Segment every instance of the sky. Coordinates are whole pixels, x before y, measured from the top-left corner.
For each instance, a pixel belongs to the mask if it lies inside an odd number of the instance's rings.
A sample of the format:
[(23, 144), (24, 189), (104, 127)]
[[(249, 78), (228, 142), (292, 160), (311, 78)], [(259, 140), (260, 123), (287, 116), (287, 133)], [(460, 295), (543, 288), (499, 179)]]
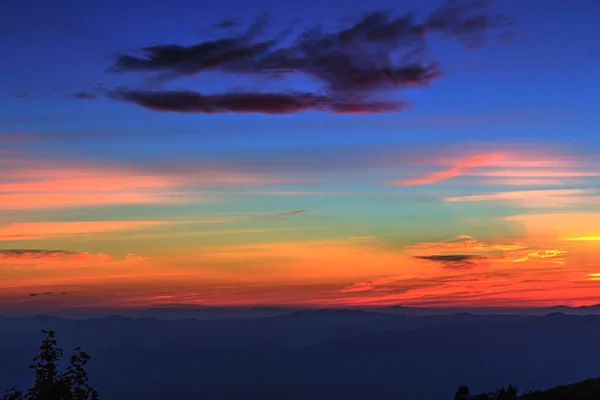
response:
[(6, 0), (0, 3), (0, 75), (4, 77), (0, 97), (0, 305), (2, 310), (104, 309), (186, 305), (376, 306), (397, 304), (428, 307), (586, 305), (600, 303), (600, 151), (599, 77), (600, 7), (595, 1), (542, 0), (485, 2), (314, 0), (299, 2), (223, 0), (210, 5), (192, 0), (106, 0), (100, 3), (71, 0)]

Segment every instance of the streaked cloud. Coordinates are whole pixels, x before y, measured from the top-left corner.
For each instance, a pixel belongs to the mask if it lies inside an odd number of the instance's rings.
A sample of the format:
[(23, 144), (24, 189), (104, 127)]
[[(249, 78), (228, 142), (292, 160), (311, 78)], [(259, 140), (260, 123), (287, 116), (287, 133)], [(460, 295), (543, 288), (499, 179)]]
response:
[[(56, 168), (56, 165), (65, 164), (60, 162), (46, 165), (34, 161), (29, 164), (24, 160), (17, 160), (15, 164), (9, 165), (8, 169), (0, 179), (0, 209), (35, 209), (128, 204), (151, 204), (178, 203), (190, 200), (181, 189), (182, 180), (163, 175), (154, 175), (140, 171), (122, 169), (112, 166), (78, 164)], [(200, 197), (194, 201), (201, 201)]]
[(21, 249), (10, 249), (6, 250), (0, 250), (0, 257), (4, 259), (18, 259), (23, 258), (32, 259), (30, 258), (38, 259), (71, 256), (77, 255), (78, 253), (69, 251), (61, 250), (43, 250)]
[(477, 180), (478, 185), (491, 186), (499, 185), (514, 186), (544, 186), (585, 185), (588, 179), (600, 176), (600, 166), (576, 155), (533, 153), (529, 153), (508, 149), (502, 152), (490, 153), (484, 153), (474, 156), (467, 155), (451, 159), (443, 158), (429, 160), (426, 164), (431, 164), (431, 167), (449, 165), (448, 167), (432, 172), (428, 172), (416, 177), (391, 182), (393, 186), (407, 186), (430, 185), (443, 182), (455, 178), (463, 178), (461, 184), (470, 183), (466, 178), (486, 178)]
[(47, 266), (64, 265), (70, 263), (73, 265), (80, 263), (91, 263), (106, 262), (112, 258), (104, 254), (93, 254), (85, 252), (77, 252), (61, 250), (18, 249), (9, 249), (7, 250), (0, 250), (0, 265), (28, 266), (43, 267)]
[(278, 232), (289, 232), (297, 230), (296, 228), (242, 228), (240, 229), (210, 230), (185, 232), (163, 233), (137, 233), (121, 238), (121, 240), (136, 239), (168, 239), (201, 236), (212, 236), (210, 237), (229, 235), (237, 235), (258, 234)]
[(0, 227), (0, 241), (5, 240), (30, 240), (55, 237), (60, 237), (98, 233), (102, 233), (129, 230), (136, 230), (152, 228), (163, 225), (176, 223), (168, 221), (110, 221), (86, 221), (64, 222), (17, 222), (8, 224)]
[(600, 236), (583, 236), (585, 237), (566, 238), (565, 238), (561, 240), (570, 241), (600, 241)]
[(225, 166), (193, 164), (172, 164), (157, 166), (149, 164), (133, 165), (107, 164), (94, 164), (83, 162), (43, 162), (13, 157), (13, 160), (0, 160), (0, 166), (7, 167), (0, 179), (0, 209), (38, 209), (78, 207), (92, 207), (112, 205), (201, 203), (217, 201), (214, 192), (215, 188), (228, 187), (264, 186), (279, 183), (285, 183), (287, 180), (274, 174), (235, 170)]
[(392, 186), (406, 186), (427, 185), (464, 175), (472, 168), (477, 167), (492, 165), (500, 160), (504, 159), (506, 156), (502, 154), (490, 153), (492, 154), (483, 155), (472, 157), (464, 161), (460, 161), (450, 168), (425, 174), (413, 179), (397, 181), (392, 182)]
[(569, 184), (584, 184), (586, 181), (579, 179), (562, 179), (540, 178), (501, 178), (497, 179), (489, 179), (481, 182), (482, 185), (488, 185), (493, 186), (497, 185), (510, 186), (527, 186), (525, 187), (544, 186), (548, 187), (557, 186), (561, 186)]
[(262, 215), (260, 216), (248, 217), (249, 220), (283, 220), (287, 218), (287, 217), (299, 215), (308, 212), (308, 210), (292, 210), (294, 211), (281, 212), (270, 214)]
[(528, 247), (524, 244), (506, 243), (496, 243), (492, 244), (481, 241), (469, 235), (461, 235), (455, 238), (447, 240), (434, 242), (421, 242), (408, 246), (407, 249), (411, 254), (425, 256), (434, 252), (458, 253), (462, 253), (466, 251), (478, 253), (501, 252), (508, 252), (526, 249)]
[(566, 258), (565, 256), (567, 252), (565, 249), (540, 249), (542, 250), (537, 250), (513, 254), (505, 258), (506, 261), (513, 262), (525, 262), (538, 259), (540, 260), (544, 260), (561, 264), (565, 262)]
[(589, 197), (587, 196), (597, 194), (597, 191), (592, 189), (549, 189), (547, 190), (535, 190), (513, 191), (489, 193), (477, 195), (473, 195), (443, 198), (445, 202), (450, 202), (454, 203), (461, 202), (507, 201), (516, 202), (521, 205), (528, 207), (558, 207), (597, 201), (596, 197)]

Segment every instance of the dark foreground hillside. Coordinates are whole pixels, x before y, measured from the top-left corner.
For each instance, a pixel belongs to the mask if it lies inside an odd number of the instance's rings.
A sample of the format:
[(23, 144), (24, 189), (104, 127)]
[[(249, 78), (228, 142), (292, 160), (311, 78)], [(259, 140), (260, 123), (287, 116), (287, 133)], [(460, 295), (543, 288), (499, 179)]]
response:
[(600, 378), (594, 378), (568, 385), (562, 385), (551, 389), (529, 393), (521, 396), (522, 399), (527, 400), (600, 400)]

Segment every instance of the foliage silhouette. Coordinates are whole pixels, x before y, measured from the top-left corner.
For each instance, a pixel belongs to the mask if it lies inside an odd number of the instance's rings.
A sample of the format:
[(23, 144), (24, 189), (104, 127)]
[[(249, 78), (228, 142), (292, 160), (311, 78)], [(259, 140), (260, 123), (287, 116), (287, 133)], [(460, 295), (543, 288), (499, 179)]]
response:
[(470, 400), (470, 391), (468, 386), (464, 385), (463, 385), (458, 388), (454, 398), (456, 400)]
[(460, 386), (456, 393), (455, 399), (480, 400), (514, 400), (518, 399), (525, 400), (600, 400), (600, 378), (595, 378), (567, 385), (562, 385), (551, 389), (535, 391), (527, 391), (519, 397), (517, 389), (510, 385), (506, 388), (500, 388), (493, 392), (470, 395), (468, 386)]
[(500, 388), (493, 392), (470, 395), (469, 387), (464, 385), (459, 387), (455, 395), (455, 400), (516, 400), (518, 397), (518, 392), (516, 388), (510, 385), (506, 388)]
[(58, 347), (54, 332), (43, 330), (45, 337), (40, 346), (40, 352), (33, 360), (29, 368), (35, 372), (35, 380), (33, 386), (24, 393), (13, 388), (6, 393), (0, 400), (95, 400), (99, 398), (98, 392), (89, 386), (87, 373), (85, 366), (91, 357), (79, 348), (75, 349), (67, 367), (64, 371), (60, 371), (58, 366), (63, 354), (62, 350)]

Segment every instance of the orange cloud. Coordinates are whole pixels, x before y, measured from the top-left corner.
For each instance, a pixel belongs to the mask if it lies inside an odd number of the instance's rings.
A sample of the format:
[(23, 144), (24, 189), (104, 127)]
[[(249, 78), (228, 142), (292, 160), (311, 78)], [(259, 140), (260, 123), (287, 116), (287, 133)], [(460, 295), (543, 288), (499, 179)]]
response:
[(12, 223), (4, 226), (0, 226), (0, 241), (5, 240), (23, 240), (88, 234), (127, 230), (132, 230), (143, 229), (171, 223), (167, 221), (81, 221), (77, 222), (42, 222)]
[[(35, 209), (52, 208), (83, 207), (113, 205), (154, 204), (174, 204), (188, 202), (193, 200), (182, 193), (171, 193), (165, 194), (133, 192), (127, 193), (103, 193), (99, 194), (74, 192), (65, 194), (47, 193), (19, 194), (10, 194), (0, 196), (0, 209)], [(194, 198), (193, 201), (197, 202), (208, 201), (208, 199)]]
[(548, 249), (544, 250), (540, 250), (530, 251), (522, 255), (517, 258), (506, 258), (506, 261), (513, 262), (525, 262), (536, 259), (546, 260), (547, 259), (554, 262), (560, 263), (564, 263), (566, 259), (564, 256), (567, 252), (566, 250), (562, 249)]
[(109, 167), (98, 165), (71, 165), (60, 168), (54, 168), (31, 161), (32, 166), (17, 160), (14, 166), (8, 168), (0, 179), (0, 209), (29, 209), (126, 204), (145, 204), (178, 203), (188, 200), (181, 189), (183, 182), (176, 177), (131, 170), (126, 168)]
[(274, 175), (230, 170), (226, 168), (197, 165), (186, 165), (175, 167), (163, 166), (162, 169), (149, 167), (143, 168), (121, 165), (107, 165), (57, 162), (44, 164), (34, 160), (16, 159), (9, 163), (5, 159), (0, 162), (5, 169), (0, 177), (0, 209), (30, 209), (129, 204), (175, 204), (185, 202), (196, 202), (215, 201), (212, 197), (200, 193), (194, 188), (211, 188), (223, 186), (242, 185), (255, 186), (286, 182), (283, 178)]
[(437, 242), (423, 242), (407, 247), (406, 250), (416, 258), (444, 263), (449, 267), (468, 267), (484, 265), (479, 261), (524, 263), (534, 261), (543, 261), (561, 264), (566, 261), (567, 250), (560, 248), (540, 248), (533, 243), (490, 244), (477, 240), (470, 236), (463, 235), (454, 239)]
[(85, 283), (95, 285), (111, 282), (130, 282), (138, 279), (141, 283), (145, 279), (151, 279), (158, 276), (171, 276), (175, 274), (164, 267), (153, 263), (150, 259), (132, 254), (128, 254), (120, 258), (101, 253), (75, 252), (60, 250), (46, 250), (19, 249), (15, 250), (7, 250), (0, 252), (0, 274), (3, 278), (0, 283), (0, 287), (5, 289), (16, 288), (37, 287), (44, 290), (37, 291), (54, 291), (57, 286), (61, 286)]
[(112, 258), (104, 254), (92, 254), (84, 252), (74, 252), (62, 250), (47, 250), (25, 249), (10, 249), (8, 250), (0, 250), (0, 265), (25, 266), (35, 265), (38, 268), (50, 267), (67, 263), (70, 265), (74, 265), (78, 263), (86, 263), (106, 262)]
[(444, 253), (464, 253), (465, 251), (478, 253), (495, 252), (503, 252), (520, 250), (528, 248), (527, 246), (520, 244), (489, 244), (478, 240), (471, 236), (465, 235), (461, 235), (453, 239), (435, 242), (421, 242), (407, 247), (407, 250), (414, 255), (427, 255), (431, 253), (443, 252)]

